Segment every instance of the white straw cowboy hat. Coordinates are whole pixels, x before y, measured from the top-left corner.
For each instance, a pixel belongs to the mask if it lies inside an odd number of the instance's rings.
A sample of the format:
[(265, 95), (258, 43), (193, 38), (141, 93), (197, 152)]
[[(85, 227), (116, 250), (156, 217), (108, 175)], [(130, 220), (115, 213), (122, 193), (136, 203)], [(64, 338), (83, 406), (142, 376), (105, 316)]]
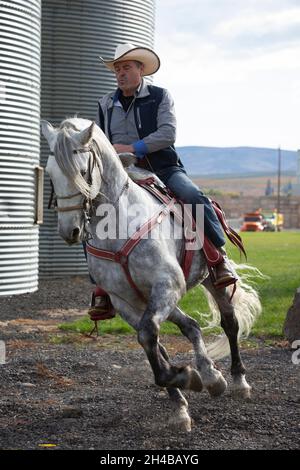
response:
[(99, 56), (102, 63), (112, 71), (114, 71), (114, 64), (121, 61), (130, 60), (138, 61), (144, 64), (143, 76), (150, 75), (154, 74), (160, 67), (160, 60), (155, 52), (148, 48), (139, 46), (135, 46), (129, 43), (124, 43), (126, 44), (121, 44), (116, 47), (114, 59), (110, 60), (105, 60)]

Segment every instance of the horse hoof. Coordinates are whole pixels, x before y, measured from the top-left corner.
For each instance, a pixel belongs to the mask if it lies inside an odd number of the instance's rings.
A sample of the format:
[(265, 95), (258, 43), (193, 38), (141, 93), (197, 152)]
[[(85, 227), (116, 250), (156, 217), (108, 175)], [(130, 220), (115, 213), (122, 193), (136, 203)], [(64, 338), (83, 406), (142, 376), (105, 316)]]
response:
[(252, 390), (251, 386), (247, 386), (249, 387), (241, 388), (234, 388), (232, 391), (234, 398), (238, 399), (249, 400), (251, 399), (251, 390)]
[(225, 391), (227, 387), (227, 383), (223, 376), (221, 374), (220, 376), (216, 382), (211, 385), (209, 385), (208, 384), (207, 389), (211, 397), (217, 397), (223, 394)]
[(203, 389), (203, 384), (201, 378), (199, 374), (195, 369), (191, 368), (190, 367), (189, 376), (189, 382), (187, 386), (187, 389), (197, 392), (201, 392)]
[(175, 414), (175, 415), (170, 418), (169, 423), (170, 427), (177, 431), (187, 432), (191, 432), (192, 426), (192, 422), (191, 417), (190, 417), (186, 407), (181, 407)]
[(252, 387), (248, 384), (244, 375), (240, 375), (242, 376), (233, 377), (233, 389), (232, 387), (233, 396), (236, 398), (248, 400), (251, 398), (251, 393)]

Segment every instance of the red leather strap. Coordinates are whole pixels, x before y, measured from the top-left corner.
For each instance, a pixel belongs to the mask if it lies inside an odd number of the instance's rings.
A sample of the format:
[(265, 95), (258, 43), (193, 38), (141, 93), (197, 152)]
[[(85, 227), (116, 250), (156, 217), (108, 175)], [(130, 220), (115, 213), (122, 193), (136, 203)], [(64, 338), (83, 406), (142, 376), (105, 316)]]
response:
[(144, 180), (136, 180), (135, 182), (149, 192), (161, 202), (165, 204), (169, 204), (168, 203), (172, 198), (176, 199), (174, 195), (169, 192), (167, 188), (163, 189), (165, 188), (160, 187), (155, 184), (155, 179), (153, 178), (148, 178)]
[(98, 248), (94, 247), (87, 242), (86, 243), (86, 251), (90, 254), (97, 258), (111, 260), (111, 261), (115, 261), (115, 253), (110, 251), (97, 249)]
[(234, 245), (238, 247), (240, 251), (244, 254), (244, 255), (247, 260), (247, 255), (244, 247), (243, 242), (239, 234), (233, 229), (228, 225), (225, 214), (221, 207), (220, 206), (217, 202), (212, 200), (211, 202), (213, 207), (222, 226), (224, 231), (226, 234), (228, 238)]
[(168, 203), (166, 207), (157, 214), (154, 215), (151, 219), (146, 222), (135, 232), (131, 238), (127, 240), (121, 249), (117, 252), (108, 251), (99, 249), (90, 245), (87, 241), (86, 246), (86, 252), (100, 259), (104, 259), (120, 263), (126, 275), (128, 281), (132, 288), (136, 291), (140, 298), (144, 301), (146, 300), (144, 296), (135, 283), (130, 273), (128, 265), (128, 256), (139, 242), (143, 236), (150, 232), (154, 227), (162, 221), (163, 217), (167, 215), (170, 211), (176, 202), (173, 197)]
[(153, 177), (149, 177), (147, 178), (138, 180), (134, 180), (134, 182), (140, 186), (147, 185), (145, 186), (150, 185), (151, 185), (155, 183), (155, 178)]
[(208, 266), (215, 266), (219, 264), (223, 261), (223, 257), (219, 250), (218, 250), (206, 236), (204, 236), (203, 245), (202, 249), (206, 259)]
[(103, 296), (107, 294), (107, 292), (103, 290), (100, 286), (96, 286), (93, 293), (95, 297), (99, 297)]
[(139, 242), (141, 238), (152, 230), (157, 224), (161, 222), (163, 217), (167, 215), (174, 206), (175, 202), (177, 201), (173, 198), (168, 201), (168, 202), (164, 209), (150, 219), (146, 222), (133, 234), (131, 238), (127, 240), (119, 252), (120, 256), (124, 256), (128, 257), (128, 256), (133, 249)]
[[(192, 247), (193, 244), (196, 243), (196, 236), (191, 240), (187, 238), (184, 232), (184, 242), (182, 247), (181, 260), (180, 264), (184, 275), (186, 280), (188, 279), (194, 255), (195, 251)], [(143, 187), (160, 201), (166, 204), (171, 198), (175, 199), (173, 194), (166, 188), (165, 192), (161, 192), (161, 188), (155, 186), (155, 180), (150, 186), (144, 183), (144, 180), (139, 180), (138, 184)], [(185, 214), (185, 221), (189, 221), (189, 229), (194, 232), (196, 228), (195, 222), (190, 213), (186, 208), (182, 201), (178, 200), (174, 200), (181, 205), (182, 211), (174, 210), (174, 216), (182, 225), (183, 221), (183, 214)], [(187, 248), (187, 244), (189, 244), (189, 248)]]

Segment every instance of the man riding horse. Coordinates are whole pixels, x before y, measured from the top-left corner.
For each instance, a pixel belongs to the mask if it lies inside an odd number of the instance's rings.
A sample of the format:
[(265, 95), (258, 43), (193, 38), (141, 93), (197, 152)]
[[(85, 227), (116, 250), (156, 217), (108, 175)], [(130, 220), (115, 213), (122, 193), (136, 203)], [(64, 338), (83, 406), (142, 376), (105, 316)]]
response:
[[(174, 145), (176, 134), (176, 120), (173, 100), (169, 92), (165, 89), (148, 84), (143, 77), (156, 73), (160, 66), (160, 60), (156, 53), (147, 47), (137, 47), (129, 43), (118, 45), (115, 52), (114, 60), (105, 60), (100, 57), (103, 64), (116, 75), (118, 86), (116, 90), (107, 94), (99, 100), (96, 122), (106, 135), (118, 154), (125, 153), (133, 153), (137, 160), (136, 165), (146, 169), (156, 174), (175, 196), (186, 204), (191, 204), (194, 218), (197, 205), (204, 205), (204, 234), (216, 248), (217, 260), (214, 264), (214, 288), (223, 287), (235, 283), (237, 279), (230, 265), (224, 248), (225, 240), (223, 231), (215, 211), (210, 200), (188, 177), (184, 167), (177, 154)], [(100, 297), (100, 303), (92, 310), (104, 314), (109, 308), (109, 298), (100, 287), (93, 293)]]

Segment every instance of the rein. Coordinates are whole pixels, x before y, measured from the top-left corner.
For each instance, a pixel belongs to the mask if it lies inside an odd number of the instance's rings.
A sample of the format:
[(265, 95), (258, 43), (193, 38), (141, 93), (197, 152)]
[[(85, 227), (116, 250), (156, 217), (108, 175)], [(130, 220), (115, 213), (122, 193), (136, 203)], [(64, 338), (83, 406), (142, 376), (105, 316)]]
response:
[[(51, 187), (51, 191), (48, 204), (48, 209), (50, 209), (52, 205), (53, 199), (54, 201), (54, 207), (55, 211), (60, 212), (65, 212), (77, 210), (82, 209), (82, 210), (86, 210), (88, 205), (88, 201), (85, 197), (85, 199), (82, 204), (74, 205), (75, 206), (62, 207), (58, 207), (57, 202), (57, 200), (61, 199), (64, 200), (71, 199), (80, 195), (81, 195), (81, 192), (77, 192), (77, 193), (65, 196), (59, 196), (55, 194), (54, 187), (51, 179), (50, 181)], [(89, 152), (95, 153), (92, 147), (88, 147), (84, 148), (73, 150), (73, 154), (77, 154)], [(89, 168), (89, 180), (91, 177), (91, 168)], [(54, 152), (50, 152), (50, 156), (51, 155), (55, 156)]]
[[(58, 212), (66, 212), (81, 209), (86, 209), (86, 205), (84, 200), (84, 202), (85, 203), (72, 206), (62, 207), (55, 206), (55, 210)], [(56, 200), (62, 199), (64, 200), (71, 199), (80, 195), (82, 194), (79, 192), (76, 193), (71, 195), (65, 196), (60, 196), (56, 195)]]

